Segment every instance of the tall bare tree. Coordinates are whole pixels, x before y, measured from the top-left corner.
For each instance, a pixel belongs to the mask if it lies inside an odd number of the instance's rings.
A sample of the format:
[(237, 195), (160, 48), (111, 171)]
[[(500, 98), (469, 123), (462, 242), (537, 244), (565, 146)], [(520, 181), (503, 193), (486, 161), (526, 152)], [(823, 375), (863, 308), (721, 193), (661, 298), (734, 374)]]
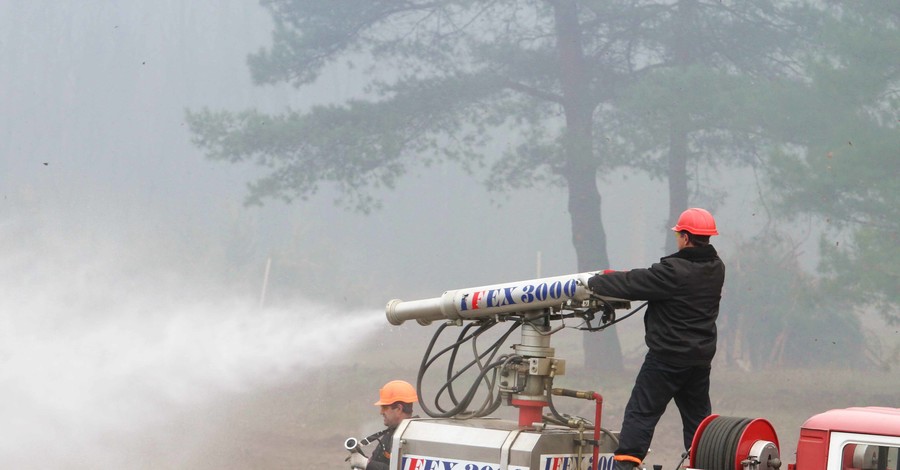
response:
[[(368, 191), (375, 187), (391, 187), (410, 167), (444, 159), (482, 168), (492, 187), (500, 189), (548, 184), (567, 187), (572, 239), (580, 272), (609, 266), (597, 172), (603, 165), (603, 152), (594, 145), (595, 113), (627, 71), (624, 41), (597, 12), (574, 1), (358, 0), (334, 2), (284, 0), (262, 2), (276, 22), (272, 46), (248, 58), (257, 84), (288, 82), (300, 88), (313, 84), (325, 66), (340, 60), (362, 63), (370, 79), (367, 98), (278, 115), (268, 115), (252, 110), (236, 113), (204, 110), (187, 115), (197, 144), (206, 149), (209, 158), (228, 161), (253, 160), (272, 171), (251, 185), (249, 200), (258, 203), (269, 197), (290, 200), (314, 194), (322, 182), (334, 183), (343, 190), (346, 206), (366, 212), (379, 204)], [(585, 337), (586, 364), (590, 367), (616, 371), (623, 367), (617, 335), (609, 332), (602, 339)], [(523, 144), (497, 158), (485, 158), (485, 147), (495, 137), (512, 133)]]

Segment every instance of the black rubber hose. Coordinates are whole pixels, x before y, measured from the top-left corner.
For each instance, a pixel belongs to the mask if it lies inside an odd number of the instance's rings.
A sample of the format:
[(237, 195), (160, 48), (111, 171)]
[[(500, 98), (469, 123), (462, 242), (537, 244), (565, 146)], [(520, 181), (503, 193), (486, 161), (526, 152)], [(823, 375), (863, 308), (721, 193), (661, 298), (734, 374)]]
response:
[[(458, 348), (454, 348), (449, 359), (449, 363), (447, 369), (446, 379), (448, 383), (451, 381), (451, 376), (457, 354)], [(457, 345), (466, 334), (475, 324), (473, 323), (467, 323), (461, 330), (457, 338)], [(457, 403), (457, 399), (453, 390), (452, 386), (448, 388), (448, 393), (452, 403)], [(476, 331), (476, 337), (478, 332)]]
[[(448, 364), (448, 377), (447, 381), (439, 390), (436, 395), (435, 404), (440, 411), (445, 411), (439, 407), (439, 401), (445, 391), (452, 387), (453, 382), (481, 360), (488, 356), (487, 362), (490, 363), (499, 351), (500, 348), (509, 336), (520, 324), (514, 323), (505, 333), (482, 353), (478, 355), (470, 362), (455, 373), (451, 375), (454, 363)], [(470, 396), (469, 403), (474, 395), (473, 389), (477, 389), (486, 374), (481, 373), (478, 379), (472, 383), (467, 392), (467, 396)], [(496, 322), (478, 329), (471, 337), (471, 341), (476, 341), (479, 336), (490, 328), (496, 325)], [(459, 402), (454, 400), (453, 405), (459, 405)], [(458, 341), (457, 345), (461, 345)], [(465, 406), (462, 410), (465, 411)]]
[(714, 419), (706, 426), (697, 444), (695, 466), (696, 468), (730, 470), (735, 469), (737, 449), (741, 435), (752, 420), (750, 418), (724, 417), (720, 416)]
[[(435, 344), (442, 333), (449, 325), (447, 322), (439, 326), (428, 345), (424, 354), (420, 365), (419, 372), (417, 379), (417, 390), (419, 391), (420, 403), (425, 411), (429, 414), (422, 398), (422, 378), (430, 366), (442, 356), (449, 351), (454, 350), (469, 339), (477, 334), (477, 331), (465, 337), (458, 338), (456, 342), (437, 352), (432, 358), (431, 354)], [(436, 396), (435, 404), (439, 410), (443, 412), (440, 406)]]
[[(640, 305), (626, 314), (604, 325), (596, 327), (591, 327), (589, 324), (588, 327), (577, 328), (578, 330), (589, 331), (599, 331), (603, 330), (620, 322), (628, 318), (647, 306), (648, 302), (644, 302), (644, 303)], [(603, 302), (609, 304), (605, 300), (601, 299)]]
[[(456, 349), (468, 340), (477, 336), (496, 324), (496, 321), (483, 325), (474, 333), (468, 335), (440, 351), (432, 358), (431, 354), (434, 346), (447, 324), (441, 325), (432, 338), (423, 357), (417, 378), (417, 387), (420, 397), (420, 404), (427, 415), (440, 418), (452, 417), (464, 412), (474, 397), (481, 382), (485, 379), (486, 375), (501, 365), (504, 361), (490, 363), (482, 368), (463, 398), (456, 403), (454, 407), (449, 410), (442, 409), (439, 404), (440, 393), (435, 400), (435, 405), (441, 412), (433, 412), (426, 404), (422, 396), (422, 382), (427, 369), (441, 356), (447, 352)], [(452, 383), (462, 372), (466, 370), (489, 354), (491, 359), (496, 355), (503, 343), (508, 337), (521, 323), (516, 321), (507, 332), (490, 347), (462, 370), (451, 376), (448, 383)], [(448, 387), (446, 383), (441, 388), (441, 392)], [(495, 407), (495, 403), (491, 403), (490, 407)]]

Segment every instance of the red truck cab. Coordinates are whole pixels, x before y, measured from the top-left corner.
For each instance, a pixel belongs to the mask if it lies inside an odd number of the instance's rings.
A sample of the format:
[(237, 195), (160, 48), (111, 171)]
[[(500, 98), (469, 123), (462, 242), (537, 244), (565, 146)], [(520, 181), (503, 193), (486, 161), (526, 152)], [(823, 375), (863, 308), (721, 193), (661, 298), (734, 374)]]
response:
[(900, 459), (897, 454), (900, 449), (900, 409), (880, 407), (854, 407), (843, 409), (835, 409), (811, 417), (802, 426), (797, 447), (796, 463), (788, 466), (788, 470), (900, 470)]

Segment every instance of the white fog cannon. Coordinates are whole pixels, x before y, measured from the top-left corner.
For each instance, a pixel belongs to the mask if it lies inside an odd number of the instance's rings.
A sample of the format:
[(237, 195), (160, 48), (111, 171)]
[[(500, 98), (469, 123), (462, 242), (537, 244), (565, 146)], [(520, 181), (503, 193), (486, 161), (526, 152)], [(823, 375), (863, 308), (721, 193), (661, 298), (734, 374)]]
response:
[[(416, 383), (421, 408), (430, 418), (405, 420), (395, 431), (390, 469), (401, 470), (418, 468), (537, 469), (610, 469), (617, 436), (607, 430), (601, 437), (600, 416), (602, 397), (596, 392), (553, 388), (554, 379), (565, 374), (565, 361), (554, 357), (555, 350), (550, 347), (550, 336), (566, 328), (588, 331), (600, 331), (616, 323), (615, 308), (628, 308), (629, 301), (599, 296), (588, 290), (588, 281), (596, 272), (574, 274), (446, 291), (439, 297), (414, 301), (390, 300), (386, 307), (386, 319), (394, 326), (412, 319), (424, 327), (442, 319), (422, 359)], [(594, 420), (558, 413), (552, 401), (553, 395), (592, 400), (597, 404)], [(441, 356), (448, 357), (449, 363), (432, 405), (426, 399), (423, 378), (431, 365)], [(504, 404), (518, 408), (518, 422), (487, 417)], [(434, 347), (443, 331), (455, 326), (462, 330), (447, 348)], [(488, 345), (478, 344), (489, 329), (500, 324), (509, 325), (508, 329)], [(505, 349), (501, 346), (517, 329), (520, 333), (519, 342)], [(475, 356), (470, 363), (461, 363), (460, 357), (469, 351)], [(476, 405), (476, 396), (484, 397), (481, 405)], [(471, 341), (472, 348), (461, 347)], [(549, 407), (550, 415), (542, 414)]]
[(566, 306), (574, 307), (586, 307), (591, 300), (608, 302), (621, 305), (623, 300), (593, 296), (587, 287), (587, 280), (597, 272), (583, 273), (454, 290), (444, 292), (440, 297), (414, 301), (390, 300), (386, 307), (386, 315), (389, 322), (394, 325), (401, 325), (404, 321), (413, 319), (425, 327), (433, 321), (442, 319), (457, 320), (470, 320), (516, 313), (537, 312), (547, 309), (558, 311)]

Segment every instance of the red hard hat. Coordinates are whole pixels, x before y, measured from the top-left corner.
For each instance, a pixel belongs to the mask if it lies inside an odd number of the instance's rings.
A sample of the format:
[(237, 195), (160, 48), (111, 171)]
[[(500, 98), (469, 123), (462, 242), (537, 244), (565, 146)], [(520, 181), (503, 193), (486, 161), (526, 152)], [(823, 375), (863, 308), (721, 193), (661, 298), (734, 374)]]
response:
[(379, 392), (379, 401), (373, 403), (377, 406), (390, 405), (397, 402), (410, 403), (414, 403), (418, 401), (417, 395), (413, 386), (407, 382), (400, 380), (394, 380), (384, 385)]
[(678, 232), (686, 231), (694, 235), (707, 236), (718, 235), (714, 218), (709, 212), (701, 208), (690, 208), (682, 212), (676, 224), (671, 230)]

